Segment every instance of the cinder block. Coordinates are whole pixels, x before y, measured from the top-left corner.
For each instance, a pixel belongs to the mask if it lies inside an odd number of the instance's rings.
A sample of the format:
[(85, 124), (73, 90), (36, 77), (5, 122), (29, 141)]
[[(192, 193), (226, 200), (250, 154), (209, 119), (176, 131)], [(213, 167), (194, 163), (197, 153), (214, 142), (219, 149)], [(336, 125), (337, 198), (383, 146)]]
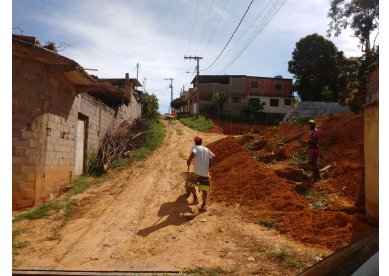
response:
[(12, 141), (12, 146), (15, 147), (28, 147), (29, 143), (30, 142), (26, 139), (18, 138), (13, 138)]
[(52, 128), (51, 133), (51, 137), (59, 138), (60, 136), (60, 130), (56, 129), (53, 130)]
[(13, 147), (14, 156), (26, 156), (26, 148), (15, 148)]
[(28, 159), (28, 164), (32, 165), (36, 165), (38, 162), (39, 161), (38, 156), (29, 156)]
[(15, 209), (25, 208), (29, 207), (34, 206), (35, 199), (33, 198), (28, 198), (22, 197), (22, 194), (13, 192), (12, 197), (12, 208)]
[(47, 143), (50, 144), (54, 145), (58, 143), (58, 138), (56, 137), (48, 136), (47, 139)]
[(13, 179), (12, 183), (12, 187), (13, 191), (31, 190), (34, 190), (35, 184), (33, 181), (14, 181)]
[(54, 147), (54, 151), (56, 152), (60, 152), (61, 150), (61, 146), (59, 144), (55, 144)]
[(21, 164), (13, 164), (12, 167), (12, 171), (13, 175), (15, 173), (20, 173), (21, 171)]
[(23, 173), (36, 172), (36, 165), (26, 164), (22, 164), (21, 167), (21, 172)]
[(21, 164), (19, 165), (23, 164), (25, 157), (23, 157), (13, 156), (12, 159), (12, 165), (16, 165)]
[(16, 173), (12, 175), (12, 181), (18, 182), (22, 182), (29, 181), (28, 176), (26, 173)]
[(36, 148), (38, 144), (36, 139), (29, 139), (29, 147), (32, 148)]
[(26, 148), (25, 151), (25, 155), (28, 156), (33, 156), (37, 155), (38, 151), (37, 148)]
[(35, 133), (32, 131), (22, 130), (21, 132), (22, 138), (29, 139), (35, 139)]
[(58, 129), (58, 124), (56, 122), (52, 121), (49, 120), (48, 122), (48, 126), (46, 127), (51, 128), (52, 131)]
[(28, 173), (24, 174), (27, 176), (27, 181), (35, 181), (36, 177), (36, 173)]

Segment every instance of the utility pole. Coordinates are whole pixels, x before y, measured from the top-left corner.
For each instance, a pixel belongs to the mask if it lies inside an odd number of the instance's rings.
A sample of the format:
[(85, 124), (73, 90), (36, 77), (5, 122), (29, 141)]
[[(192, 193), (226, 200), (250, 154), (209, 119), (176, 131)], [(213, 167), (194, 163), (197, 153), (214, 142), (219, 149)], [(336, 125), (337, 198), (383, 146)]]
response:
[(143, 92), (146, 93), (146, 78), (144, 78), (143, 87)]
[[(199, 107), (200, 96), (199, 89), (199, 60), (203, 58), (203, 57), (192, 56), (186, 57), (188, 56), (184, 56), (184, 59), (191, 59), (189, 60), (193, 59), (197, 61), (197, 65), (196, 67), (197, 71), (196, 82), (196, 87), (198, 102), (198, 109)], [(194, 112), (197, 113), (197, 111)]]
[[(165, 78), (165, 80), (170, 80), (171, 84), (170, 82), (169, 88), (171, 88), (171, 103), (173, 100), (173, 82), (174, 78)], [(171, 106), (169, 103), (169, 113), (172, 114)]]
[(136, 64), (137, 72), (137, 80), (138, 78), (138, 73), (139, 67), (139, 63)]

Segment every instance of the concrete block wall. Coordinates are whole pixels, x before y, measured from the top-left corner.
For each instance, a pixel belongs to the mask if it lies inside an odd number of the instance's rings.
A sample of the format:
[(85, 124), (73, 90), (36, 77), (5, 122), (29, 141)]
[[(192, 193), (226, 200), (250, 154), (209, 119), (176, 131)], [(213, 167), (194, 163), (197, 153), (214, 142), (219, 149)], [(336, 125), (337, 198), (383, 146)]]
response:
[(72, 180), (73, 170), (73, 158), (75, 138), (75, 115), (72, 111), (72, 107), (76, 97), (75, 86), (66, 79), (58, 75), (53, 77), (49, 78), (48, 95), (48, 106), (45, 115), (45, 126), (42, 133), (45, 137), (45, 143), (42, 145), (44, 154), (44, 160), (43, 169), (38, 172), (36, 183), (36, 200), (35, 205), (52, 199), (61, 194), (64, 186), (70, 184)]
[(84, 93), (77, 95), (73, 84), (60, 75), (47, 76), (47, 66), (41, 63), (13, 56), (12, 148), (13, 154), (12, 158), (13, 168), (12, 174), (13, 208), (21, 208), (36, 205), (56, 197), (62, 193), (64, 187), (70, 184), (74, 178), (76, 132), (79, 113), (88, 118), (87, 152), (97, 151), (100, 141), (108, 129), (118, 126), (124, 120), (134, 120), (142, 112), (134, 97), (130, 106), (121, 106), (117, 112), (88, 94)]
[(78, 110), (76, 111), (88, 117), (88, 126), (87, 134), (88, 132), (87, 151), (88, 154), (93, 152), (96, 153), (98, 149), (100, 141), (104, 136), (107, 130), (114, 127), (115, 117), (115, 111), (97, 99), (93, 97), (86, 93), (82, 93), (79, 97), (80, 97), (80, 105)]
[(82, 93), (80, 96), (80, 103), (75, 103), (75, 110), (80, 113), (88, 117), (88, 133), (87, 150), (88, 154), (97, 152), (99, 145), (105, 134), (110, 129), (115, 129), (125, 120), (132, 122), (133, 120), (141, 115), (141, 106), (136, 101), (133, 96), (132, 102), (128, 106), (122, 105), (119, 107), (117, 112), (100, 101), (86, 93)]
[(47, 82), (45, 78), (45, 68), (39, 63), (31, 61), (26, 61), (13, 55), (13, 64), (12, 68), (13, 72), (12, 84), (13, 88), (12, 101), (12, 162), (13, 166), (12, 173), (12, 195), (14, 207), (30, 206), (34, 204), (36, 192), (35, 185), (38, 174), (42, 169), (44, 154), (41, 146), (44, 142), (44, 137), (42, 134), (45, 122), (44, 109), (45, 89)]
[(349, 108), (347, 107), (341, 106), (339, 103), (335, 102), (321, 102), (307, 101), (305, 102), (299, 102), (297, 108), (296, 108), (292, 110), (286, 115), (285, 119), (294, 119), (299, 117), (308, 116), (315, 116), (332, 113), (350, 112)]

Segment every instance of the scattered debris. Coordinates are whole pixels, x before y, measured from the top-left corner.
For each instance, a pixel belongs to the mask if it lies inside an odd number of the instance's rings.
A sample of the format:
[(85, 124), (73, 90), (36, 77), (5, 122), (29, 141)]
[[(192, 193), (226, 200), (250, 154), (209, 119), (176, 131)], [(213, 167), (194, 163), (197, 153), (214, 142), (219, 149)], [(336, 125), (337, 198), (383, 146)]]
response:
[(114, 130), (108, 130), (105, 135), (101, 142), (99, 150), (97, 157), (97, 166), (101, 168), (105, 171), (108, 169), (113, 160), (125, 157), (128, 157), (131, 153), (133, 151), (141, 145), (145, 138), (150, 132), (150, 126), (148, 122), (139, 118), (137, 118), (131, 125), (126, 121), (122, 122), (118, 128)]

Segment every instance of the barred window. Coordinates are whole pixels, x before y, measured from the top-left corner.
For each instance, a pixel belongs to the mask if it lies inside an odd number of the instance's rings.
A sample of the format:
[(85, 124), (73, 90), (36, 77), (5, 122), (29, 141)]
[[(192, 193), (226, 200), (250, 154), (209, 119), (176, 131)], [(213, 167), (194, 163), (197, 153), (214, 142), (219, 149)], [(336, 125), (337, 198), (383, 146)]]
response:
[(279, 100), (277, 99), (270, 99), (270, 106), (279, 106)]

